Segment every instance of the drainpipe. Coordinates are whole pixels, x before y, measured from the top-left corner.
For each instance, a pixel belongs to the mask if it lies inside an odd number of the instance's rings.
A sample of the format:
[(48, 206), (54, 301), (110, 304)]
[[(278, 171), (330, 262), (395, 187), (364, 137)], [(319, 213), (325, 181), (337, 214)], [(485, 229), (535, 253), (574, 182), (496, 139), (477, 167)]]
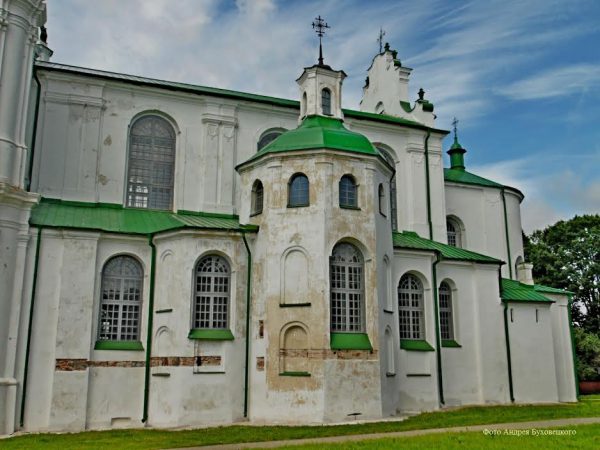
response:
[(435, 324), (437, 356), (437, 368), (438, 380), (439, 398), (441, 405), (445, 404), (444, 398), (443, 385), (442, 360), (441, 357), (441, 344), (439, 320), (439, 303), (437, 281), (437, 277), (436, 266), (441, 260), (440, 254), (436, 254), (436, 259), (432, 264), (433, 297), (435, 317)]
[(242, 230), (242, 237), (247, 253), (247, 274), (246, 297), (246, 329), (245, 352), (245, 361), (244, 384), (244, 418), (248, 418), (248, 403), (249, 365), (250, 337), (250, 322), (251, 300), (251, 286), (252, 264), (252, 255), (244, 232)]
[(577, 371), (577, 363), (575, 347), (574, 338), (573, 324), (572, 319), (572, 304), (573, 302), (572, 295), (568, 295), (568, 316), (570, 335), (573, 364), (574, 380), (577, 399), (580, 395), (579, 388), (579, 381)]
[(429, 239), (433, 241), (433, 230), (431, 208), (431, 200), (430, 183), (429, 162), (428, 141), (430, 137), (430, 132), (428, 129), (424, 144), (425, 154), (425, 165), (426, 187), (427, 213), (428, 217), (429, 235)]
[(38, 226), (37, 238), (34, 261), (34, 268), (30, 301), (29, 315), (25, 356), (24, 372), (23, 379), (21, 404), (20, 417), (20, 427), (23, 428), (24, 426), (25, 408), (27, 392), (27, 387), (29, 363), (31, 346), (31, 339), (32, 333), (35, 302), (37, 285), (37, 277), (38, 273), (40, 248), (42, 227)]
[(34, 120), (33, 125), (31, 146), (28, 159), (27, 181), (26, 186), (26, 191), (30, 191), (31, 187), (34, 157), (35, 148), (37, 132), (38, 124), (39, 109), (41, 94), (41, 84), (37, 75), (37, 71), (34, 64), (33, 73), (33, 79), (37, 85), (36, 101), (35, 105)]
[(148, 310), (147, 335), (146, 350), (144, 388), (143, 411), (142, 423), (146, 423), (148, 419), (149, 396), (150, 380), (151, 353), (152, 347), (153, 319), (155, 284), (156, 256), (156, 248), (153, 242), (154, 234), (148, 234), (148, 243), (151, 248), (150, 288)]
[[(504, 325), (505, 337), (505, 343), (507, 358), (508, 379), (509, 383), (509, 389), (511, 403), (515, 401), (514, 396), (513, 382), (512, 369), (511, 354), (510, 347), (509, 328), (508, 321), (508, 301), (502, 300), (503, 306)], [(499, 289), (501, 293), (501, 269), (499, 266), (498, 271)]]
[(505, 236), (507, 249), (508, 261), (509, 275), (510, 279), (513, 279), (512, 262), (510, 247), (509, 233), (507, 213), (506, 203), (505, 196), (505, 191), (504, 186), (501, 191), (503, 206), (504, 222), (505, 232)]

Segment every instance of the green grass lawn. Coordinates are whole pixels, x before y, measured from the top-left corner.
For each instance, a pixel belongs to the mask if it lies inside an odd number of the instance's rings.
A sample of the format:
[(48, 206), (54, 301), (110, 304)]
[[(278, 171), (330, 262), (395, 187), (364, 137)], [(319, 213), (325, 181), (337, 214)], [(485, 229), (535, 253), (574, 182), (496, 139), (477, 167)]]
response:
[[(349, 450), (391, 449), (414, 450), (433, 449), (456, 450), (478, 450), (482, 449), (491, 450), (503, 450), (509, 448), (524, 450), (538, 450), (542, 448), (546, 450), (581, 449), (595, 450), (600, 448), (600, 425), (594, 424), (555, 428), (551, 430), (567, 430), (574, 431), (575, 435), (531, 435), (520, 435), (486, 435), (482, 432), (448, 433), (419, 436), (413, 437), (391, 438), (334, 444), (321, 444), (281, 447), (286, 449), (303, 450), (341, 449)], [(523, 432), (527, 430), (518, 430)]]
[(0, 440), (0, 448), (5, 449), (47, 448), (52, 449), (91, 449), (111, 447), (121, 449), (155, 449), (173, 447), (183, 447), (218, 444), (308, 438), (343, 435), (376, 433), (422, 429), (484, 424), (517, 422), (577, 417), (600, 417), (600, 395), (582, 397), (580, 402), (575, 404), (543, 405), (531, 405), (521, 406), (515, 405), (467, 407), (450, 410), (420, 414), (401, 422), (385, 422), (351, 425), (321, 426), (267, 426), (261, 427), (238, 425), (193, 430), (169, 431), (146, 429), (95, 431), (67, 434), (33, 434)]

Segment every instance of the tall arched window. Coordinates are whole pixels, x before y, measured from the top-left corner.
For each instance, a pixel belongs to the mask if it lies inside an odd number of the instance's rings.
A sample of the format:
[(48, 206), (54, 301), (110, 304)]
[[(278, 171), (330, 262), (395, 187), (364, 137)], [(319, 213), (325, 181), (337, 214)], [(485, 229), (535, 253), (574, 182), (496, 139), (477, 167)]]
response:
[(229, 298), (230, 300), (230, 270), (229, 265), (223, 257), (216, 255), (210, 255), (202, 258), (197, 264), (195, 270), (195, 296), (194, 298), (192, 328), (197, 329), (228, 329)]
[(173, 198), (175, 151), (175, 132), (172, 126), (163, 118), (153, 115), (149, 115), (136, 120), (131, 127), (129, 139), (129, 152), (128, 169), (127, 202), (128, 207), (155, 209), (171, 209)]
[(340, 179), (339, 186), (339, 206), (344, 207), (357, 208), (357, 186), (355, 181), (353, 177), (349, 175), (345, 175)]
[(439, 302), (440, 324), (440, 329), (441, 339), (446, 340), (454, 340), (453, 316), (452, 293), (450, 286), (445, 282), (441, 282), (439, 289)]
[(340, 243), (334, 247), (330, 261), (330, 297), (331, 319), (331, 332), (365, 332), (364, 307), (364, 262), (361, 252), (354, 246), (348, 243)]
[(262, 213), (263, 208), (263, 204), (264, 192), (262, 183), (260, 180), (256, 180), (253, 185), (252, 189), (251, 202), (251, 214), (254, 215)]
[(451, 218), (447, 218), (447, 235), (448, 245), (456, 247), (462, 247), (461, 231), (460, 226), (457, 221)]
[(380, 214), (384, 215), (385, 217), (386, 213), (385, 194), (385, 190), (383, 186), (383, 184), (379, 184), (378, 189), (378, 198), (379, 210)]
[(325, 88), (322, 91), (321, 96), (322, 114), (325, 115), (330, 115), (332, 114), (331, 109), (331, 92), (329, 89)]
[(399, 318), (400, 339), (406, 339), (425, 340), (425, 335), (424, 309), (423, 292), (423, 287), (421, 282), (415, 275), (409, 274), (405, 274), (401, 279), (398, 286)]
[(303, 117), (306, 115), (307, 107), (307, 95), (305, 91), (302, 96), (301, 105), (301, 117)]
[(143, 271), (141, 264), (131, 256), (122, 255), (111, 258), (103, 267), (101, 281), (101, 295), (98, 334), (98, 341), (139, 341), (139, 332), (142, 295)]
[(292, 176), (288, 184), (288, 207), (309, 206), (309, 183), (308, 179), (305, 175), (301, 173), (297, 173)]
[[(390, 199), (389, 201), (390, 207), (389, 211), (392, 228), (395, 232), (398, 228), (397, 208), (396, 185), (396, 173), (389, 182), (389, 195)], [(395, 163), (394, 159), (389, 152), (380, 146), (376, 146), (378, 150), (386, 161), (391, 165), (391, 167), (395, 168)]]
[(287, 130), (283, 129), (271, 129), (273, 130), (268, 130), (262, 134), (257, 144), (257, 151), (259, 151), (273, 141)]

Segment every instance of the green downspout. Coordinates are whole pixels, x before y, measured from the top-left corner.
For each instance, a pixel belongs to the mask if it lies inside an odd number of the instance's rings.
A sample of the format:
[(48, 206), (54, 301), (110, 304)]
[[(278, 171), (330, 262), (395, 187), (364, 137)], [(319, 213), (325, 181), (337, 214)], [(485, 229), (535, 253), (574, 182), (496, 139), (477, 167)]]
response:
[[(511, 355), (510, 346), (509, 329), (508, 322), (508, 301), (502, 300), (503, 306), (504, 325), (505, 337), (505, 342), (507, 358), (508, 379), (509, 383), (509, 389), (511, 403), (515, 401), (514, 396), (512, 369)], [(501, 282), (502, 278), (501, 273), (501, 269), (499, 266), (498, 273), (498, 280), (499, 284), (500, 296), (502, 295), (502, 286)]]
[(501, 191), (503, 206), (504, 221), (505, 233), (506, 243), (507, 247), (508, 263), (510, 279), (513, 279), (512, 262), (511, 254), (510, 249), (509, 232), (508, 223), (506, 203), (505, 196), (505, 191), (502, 187)]
[(572, 295), (568, 295), (568, 317), (570, 333), (572, 354), (573, 364), (574, 377), (576, 393), (577, 399), (580, 395), (579, 388), (579, 381), (577, 371), (577, 363), (575, 347), (574, 338), (573, 324), (572, 319), (572, 314), (571, 310), (572, 306)]
[(245, 362), (244, 385), (244, 418), (248, 417), (248, 397), (249, 374), (250, 328), (251, 295), (251, 286), (252, 264), (252, 255), (244, 232), (242, 230), (242, 237), (247, 253), (247, 274), (246, 297), (246, 329), (245, 352)]
[(24, 428), (25, 407), (27, 392), (27, 385), (30, 353), (34, 311), (37, 285), (37, 277), (38, 273), (40, 248), (42, 227), (38, 226), (37, 240), (36, 245), (34, 263), (34, 268), (30, 301), (29, 315), (25, 356), (25, 360), (23, 381), (20, 416), (20, 427)]
[(431, 208), (430, 178), (429, 167), (428, 141), (430, 137), (430, 131), (427, 131), (424, 145), (425, 151), (425, 164), (426, 186), (426, 191), (427, 209), (429, 232), (429, 239), (433, 241), (433, 230)]
[(37, 133), (39, 110), (40, 101), (41, 93), (41, 84), (37, 75), (37, 71), (34, 64), (33, 73), (33, 79), (37, 85), (36, 101), (35, 108), (32, 135), (31, 148), (29, 154), (28, 161), (27, 180), (26, 191), (30, 191), (32, 178), (33, 169), (34, 155)]
[(154, 234), (148, 234), (148, 242), (151, 248), (150, 286), (148, 310), (147, 337), (146, 349), (145, 368), (144, 390), (143, 409), (143, 416), (141, 420), (144, 424), (148, 419), (149, 398), (150, 378), (151, 355), (152, 347), (153, 319), (155, 284), (156, 256), (156, 248), (153, 242)]
[(433, 295), (435, 318), (436, 316), (435, 324), (437, 356), (437, 366), (438, 382), (439, 396), (441, 405), (445, 405), (443, 387), (443, 375), (442, 370), (441, 345), (439, 321), (439, 304), (436, 266), (441, 260), (439, 254), (436, 254), (436, 259), (432, 264)]

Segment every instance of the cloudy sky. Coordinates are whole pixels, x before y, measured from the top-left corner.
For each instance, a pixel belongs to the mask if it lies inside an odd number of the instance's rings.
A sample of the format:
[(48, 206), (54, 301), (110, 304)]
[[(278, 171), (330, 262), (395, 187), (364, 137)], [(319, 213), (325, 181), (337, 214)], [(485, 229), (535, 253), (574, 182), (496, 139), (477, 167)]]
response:
[[(55, 51), (52, 61), (119, 72), (296, 99), (298, 95), (295, 80), (303, 68), (316, 62), (318, 43), (310, 24), (320, 14), (332, 26), (324, 42), (325, 62), (348, 73), (344, 86), (344, 107), (358, 109), (362, 85), (372, 57), (378, 52), (377, 36), (381, 26), (386, 32), (385, 40), (397, 51), (403, 65), (413, 68), (410, 91), (413, 99), (421, 86), (436, 108), (437, 126), (450, 129), (453, 116), (459, 118), (459, 139), (467, 151), (467, 170), (524, 190), (523, 223), (526, 232), (577, 214), (600, 212), (600, 0), (488, 0), (484, 1), (412, 0), (295, 0), (48, 0), (48, 20), (49, 46)], [(448, 136), (445, 149), (452, 143)]]

